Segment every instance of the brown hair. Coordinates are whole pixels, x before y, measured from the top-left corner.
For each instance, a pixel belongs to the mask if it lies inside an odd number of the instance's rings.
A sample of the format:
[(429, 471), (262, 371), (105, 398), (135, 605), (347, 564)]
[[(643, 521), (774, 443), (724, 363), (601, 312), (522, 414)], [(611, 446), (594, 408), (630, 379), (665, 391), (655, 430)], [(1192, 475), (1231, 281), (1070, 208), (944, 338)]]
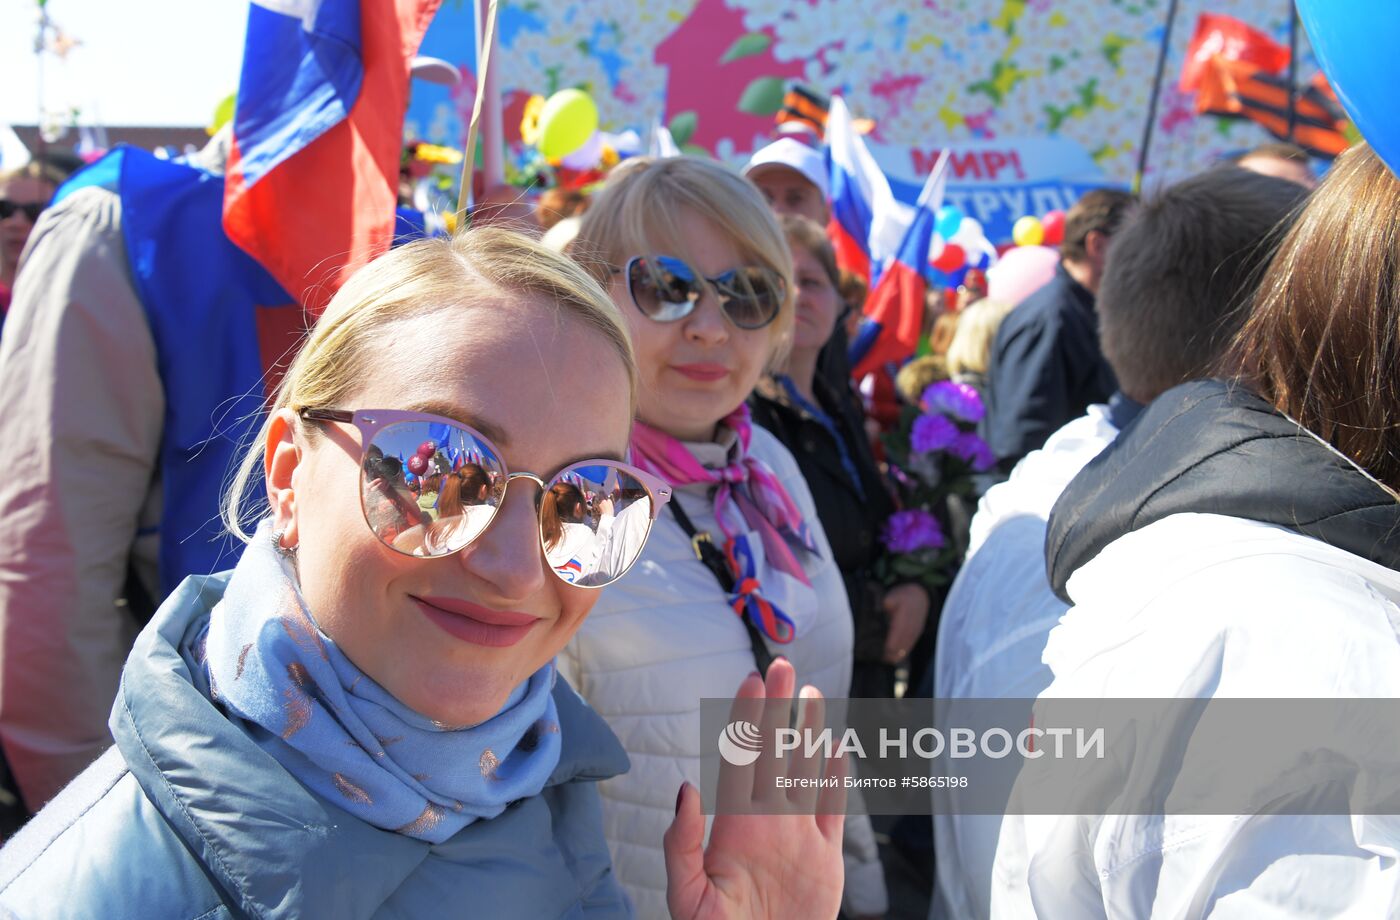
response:
[(870, 288), (864, 278), (852, 272), (843, 270), (839, 272), (838, 290), (845, 304), (853, 311), (859, 314), (863, 312)]
[(462, 495), (462, 480), (459, 474), (454, 473), (446, 475), (442, 479), (437, 501), (438, 520), (460, 516), (463, 508)]
[(1364, 142), (1342, 153), (1287, 235), (1260, 285), (1252, 311), (1228, 360), (1246, 384), (1392, 489), (1400, 488), (1400, 321), (1400, 221), (1400, 182)]
[(1136, 199), (1130, 194), (1116, 189), (1100, 188), (1087, 192), (1069, 210), (1066, 215), (1063, 241), (1060, 247), (1061, 256), (1065, 261), (1080, 262), (1087, 259), (1086, 241), (1089, 234), (1095, 230), (1111, 238), (1123, 222)]
[(536, 219), (544, 230), (549, 230), (565, 218), (581, 215), (587, 208), (589, 202), (587, 196), (579, 190), (556, 187), (547, 190), (540, 195), (535, 212)]
[(540, 516), (542, 531), (546, 547), (552, 548), (558, 544), (563, 534), (563, 522), (578, 523), (581, 518), (577, 510), (584, 504), (583, 495), (574, 484), (557, 481), (543, 498)]
[(1241, 327), (1258, 280), (1279, 243), (1293, 213), (1308, 194), (1301, 185), (1230, 166), (1220, 166), (1171, 186), (1137, 208), (1114, 239), (1096, 302), (1103, 351), (1125, 394), (1144, 404), (1179, 383), (1208, 376)]
[(841, 285), (841, 274), (838, 268), (833, 247), (823, 228), (810, 219), (800, 215), (783, 215), (780, 219), (780, 225), (791, 246), (799, 247), (813, 257), (820, 265), (839, 296)]
[(943, 312), (936, 317), (929, 332), (929, 349), (932, 354), (946, 357), (948, 351), (955, 336), (960, 323), (960, 314), (955, 312)]
[(489, 496), (491, 485), (491, 480), (483, 468), (475, 463), (464, 463), (458, 471), (455, 478), (459, 481), (458, 492), (459, 500), (462, 504), (473, 505), (481, 503), (481, 491), (484, 486)]

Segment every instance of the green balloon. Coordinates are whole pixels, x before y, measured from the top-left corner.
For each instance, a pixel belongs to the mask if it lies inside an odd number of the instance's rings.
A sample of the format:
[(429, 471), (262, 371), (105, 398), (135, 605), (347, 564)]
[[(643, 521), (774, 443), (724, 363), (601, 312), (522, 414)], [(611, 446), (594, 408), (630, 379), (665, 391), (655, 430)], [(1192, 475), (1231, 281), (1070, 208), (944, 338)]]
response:
[(541, 153), (547, 160), (556, 160), (577, 151), (592, 137), (598, 126), (598, 111), (590, 95), (582, 90), (570, 88), (557, 92), (547, 100), (540, 116), (538, 146)]

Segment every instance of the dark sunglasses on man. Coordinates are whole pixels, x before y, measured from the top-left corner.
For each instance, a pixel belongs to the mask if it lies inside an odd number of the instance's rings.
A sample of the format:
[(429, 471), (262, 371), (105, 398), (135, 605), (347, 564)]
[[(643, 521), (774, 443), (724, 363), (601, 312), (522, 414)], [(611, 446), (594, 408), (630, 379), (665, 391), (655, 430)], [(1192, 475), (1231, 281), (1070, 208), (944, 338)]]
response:
[(742, 266), (713, 277), (705, 277), (682, 259), (661, 254), (632, 257), (622, 269), (613, 268), (614, 273), (621, 271), (626, 279), (630, 296), (640, 312), (656, 322), (674, 322), (692, 314), (708, 285), (713, 289), (727, 319), (740, 329), (752, 330), (765, 327), (776, 319), (786, 298), (787, 285), (781, 274), (763, 266)]
[(0, 220), (8, 219), (16, 213), (24, 213), (33, 224), (45, 209), (47, 205), (41, 202), (18, 202), (7, 199), (0, 199)]

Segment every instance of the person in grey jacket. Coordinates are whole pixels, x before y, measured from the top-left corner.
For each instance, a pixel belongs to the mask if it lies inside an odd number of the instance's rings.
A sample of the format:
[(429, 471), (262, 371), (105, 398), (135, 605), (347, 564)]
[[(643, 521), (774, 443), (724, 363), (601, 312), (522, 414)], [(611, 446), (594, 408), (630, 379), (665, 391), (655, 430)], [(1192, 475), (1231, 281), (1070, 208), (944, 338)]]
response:
[[(609, 866), (595, 782), (628, 768), (617, 738), (558, 675), (553, 661), (599, 597), (555, 572), (543, 553), (541, 519), (552, 485), (563, 480), (654, 516), (670, 496), (664, 482), (624, 463), (637, 379), (625, 327), (604, 292), (576, 265), (509, 231), (477, 230), (456, 239), (411, 243), (361, 269), (334, 298), (289, 369), (230, 490), (227, 521), (248, 543), (232, 573), (187, 579), (141, 634), (124, 671), (110, 723), (116, 743), (0, 851), (0, 915), (59, 917), (435, 917), (458, 911), (513, 917), (626, 916), (631, 908)], [(675, 820), (666, 834), (670, 911), (678, 917), (834, 916), (842, 889), (840, 793), (825, 797), (818, 817), (781, 802), (715, 819), (707, 848), (699, 795), (688, 783), (679, 789)], [(491, 485), (468, 516), (461, 508), (421, 510), (401, 498), (425, 469), (462, 464), (466, 456), (486, 470)], [(740, 686), (736, 717), (778, 723), (763, 697), (792, 697), (794, 672), (785, 664)], [(744, 807), (755, 793), (753, 769), (720, 779)], [(621, 577), (634, 559), (621, 559), (593, 580), (599, 587)], [(243, 513), (249, 493), (265, 492), (266, 507)], [(413, 528), (391, 519), (393, 507), (414, 515)], [(242, 522), (261, 518), (251, 538)]]

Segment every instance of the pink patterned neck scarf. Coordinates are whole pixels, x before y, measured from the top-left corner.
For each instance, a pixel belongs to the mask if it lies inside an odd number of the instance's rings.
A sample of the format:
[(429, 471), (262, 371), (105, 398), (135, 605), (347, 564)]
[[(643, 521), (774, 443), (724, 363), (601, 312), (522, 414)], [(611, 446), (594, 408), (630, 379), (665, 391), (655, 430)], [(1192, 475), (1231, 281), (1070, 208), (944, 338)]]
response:
[(769, 591), (790, 596), (812, 593), (810, 582), (793, 549), (816, 554), (817, 545), (801, 513), (772, 470), (765, 463), (749, 454), (752, 426), (748, 404), (742, 404), (719, 423), (736, 433), (739, 447), (723, 468), (709, 469), (702, 465), (686, 446), (672, 436), (639, 421), (634, 423), (631, 439), (631, 461), (642, 469), (660, 476), (676, 488), (696, 483), (715, 484), (715, 518), (724, 538), (724, 554), (736, 587), (728, 598), (737, 615), (746, 616), (771, 640), (784, 644), (796, 637), (797, 623), (776, 602), (764, 596), (763, 583), (795, 582), (803, 591)]

